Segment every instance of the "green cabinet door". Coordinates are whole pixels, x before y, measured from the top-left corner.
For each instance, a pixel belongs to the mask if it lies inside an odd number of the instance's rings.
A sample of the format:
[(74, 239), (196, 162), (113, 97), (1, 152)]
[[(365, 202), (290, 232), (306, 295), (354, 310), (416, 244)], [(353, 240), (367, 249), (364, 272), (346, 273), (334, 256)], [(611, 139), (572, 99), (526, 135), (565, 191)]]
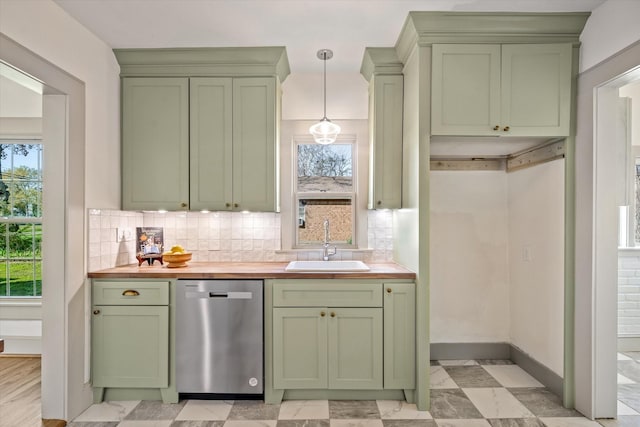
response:
[(93, 306), (92, 327), (92, 379), (93, 387), (100, 388), (108, 387), (123, 388), (168, 388), (169, 363), (169, 306)]
[(515, 136), (569, 136), (569, 130), (571, 99), (571, 80), (572, 46), (568, 44), (548, 44), (502, 45), (501, 99), (502, 117), (501, 124), (503, 134), (505, 126), (509, 126), (508, 134)]
[(415, 285), (411, 283), (386, 283), (384, 297), (384, 389), (415, 389)]
[(188, 208), (189, 192), (189, 83), (187, 78), (132, 78), (122, 78), (122, 204), (124, 210), (183, 210)]
[(329, 389), (382, 389), (383, 379), (382, 346), (382, 308), (329, 308), (328, 333), (328, 361)]
[(432, 47), (432, 99), (431, 134), (436, 135), (491, 135), (496, 133), (495, 127), (500, 125), (500, 45), (437, 44)]
[(231, 78), (190, 78), (190, 209), (195, 210), (230, 210), (233, 202), (232, 189), (233, 135), (233, 83)]
[(273, 308), (273, 380), (275, 389), (305, 389), (328, 388), (327, 369), (327, 308), (309, 307), (311, 308)]
[(369, 194), (368, 209), (396, 209), (401, 208), (402, 182), (402, 139), (403, 117), (403, 75), (377, 75), (372, 77), (369, 109), (370, 115), (370, 147)]
[(466, 45), (462, 44), (435, 44), (432, 49), (432, 107), (431, 134), (436, 135), (558, 137), (569, 135), (572, 50), (571, 43), (561, 44)]
[(276, 206), (276, 85), (275, 78), (233, 78), (233, 209), (243, 211), (276, 211)]

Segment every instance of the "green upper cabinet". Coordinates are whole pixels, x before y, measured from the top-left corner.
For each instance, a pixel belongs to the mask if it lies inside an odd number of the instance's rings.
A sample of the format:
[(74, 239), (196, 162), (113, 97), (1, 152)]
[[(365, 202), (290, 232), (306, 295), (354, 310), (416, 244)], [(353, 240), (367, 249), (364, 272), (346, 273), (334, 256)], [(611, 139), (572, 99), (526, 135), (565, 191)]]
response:
[(231, 207), (233, 178), (232, 172), (233, 156), (233, 78), (192, 78), (190, 82), (190, 208), (196, 210), (208, 209), (213, 210), (226, 210)]
[(189, 117), (188, 113), (189, 97), (189, 80), (185, 78), (125, 78), (122, 83), (122, 184), (123, 209), (142, 210), (152, 210), (161, 209), (172, 210), (187, 209), (189, 199)]
[(560, 137), (569, 135), (570, 109), (572, 70), (572, 45), (568, 43), (552, 44), (508, 44), (502, 45), (434, 44), (432, 48), (432, 96), (431, 133), (435, 135)]
[(234, 80), (233, 89), (233, 118), (234, 143), (233, 148), (233, 210), (268, 211), (277, 210), (276, 202), (277, 173), (276, 142), (276, 95), (275, 78), (239, 78)]
[(397, 209), (402, 207), (402, 159), (404, 79), (402, 73), (402, 66), (393, 48), (366, 48), (360, 73), (369, 81), (369, 179), (368, 209)]
[(370, 173), (368, 209), (396, 209), (402, 207), (402, 129), (403, 107), (403, 75), (378, 75), (373, 77), (370, 87), (370, 104), (369, 108), (370, 120)]
[(275, 78), (214, 78), (192, 78), (190, 82), (190, 127), (191, 131), (190, 146), (190, 209), (271, 211), (276, 210), (276, 122), (276, 91)]
[(133, 49), (115, 49), (122, 76), (123, 209), (140, 210), (227, 210), (278, 211), (278, 161), (277, 152), (280, 99), (280, 84), (289, 73), (286, 51), (281, 47), (258, 48)]
[(570, 136), (571, 91), (572, 73), (572, 46), (568, 44), (502, 45), (501, 88), (502, 133), (505, 133), (505, 127), (510, 127), (506, 133), (527, 136)]

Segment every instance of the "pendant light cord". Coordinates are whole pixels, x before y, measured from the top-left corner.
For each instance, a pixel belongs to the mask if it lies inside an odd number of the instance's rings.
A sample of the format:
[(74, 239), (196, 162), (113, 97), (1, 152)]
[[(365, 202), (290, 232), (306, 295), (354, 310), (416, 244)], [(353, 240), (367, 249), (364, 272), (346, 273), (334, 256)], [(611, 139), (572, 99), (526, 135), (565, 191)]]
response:
[(327, 57), (326, 59), (327, 54), (326, 49), (323, 53), (324, 71), (324, 85), (323, 89), (324, 95), (324, 119), (326, 119), (327, 118), (326, 113), (326, 65)]

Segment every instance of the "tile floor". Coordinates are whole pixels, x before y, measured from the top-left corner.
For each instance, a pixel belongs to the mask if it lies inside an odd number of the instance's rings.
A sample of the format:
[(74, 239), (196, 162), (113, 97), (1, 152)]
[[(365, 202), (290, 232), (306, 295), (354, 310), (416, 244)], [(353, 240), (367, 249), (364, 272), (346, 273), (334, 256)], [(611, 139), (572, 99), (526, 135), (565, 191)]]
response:
[(602, 424), (608, 427), (625, 427), (629, 426), (636, 427), (640, 427), (640, 352), (624, 352), (618, 354), (617, 370), (618, 370), (617, 380), (618, 386), (618, 420), (599, 420)]
[[(399, 401), (285, 401), (280, 405), (266, 405), (259, 401), (228, 401), (186, 400), (173, 405), (154, 401), (114, 401), (92, 406), (70, 423), (71, 427), (307, 427), (602, 427), (598, 422), (588, 420), (575, 411), (563, 408), (559, 399), (519, 367), (508, 361), (477, 360), (465, 361), (449, 361), (431, 362), (431, 411), (417, 411), (415, 405)], [(640, 416), (628, 415), (624, 421), (607, 420), (601, 423), (608, 427), (640, 426)]]

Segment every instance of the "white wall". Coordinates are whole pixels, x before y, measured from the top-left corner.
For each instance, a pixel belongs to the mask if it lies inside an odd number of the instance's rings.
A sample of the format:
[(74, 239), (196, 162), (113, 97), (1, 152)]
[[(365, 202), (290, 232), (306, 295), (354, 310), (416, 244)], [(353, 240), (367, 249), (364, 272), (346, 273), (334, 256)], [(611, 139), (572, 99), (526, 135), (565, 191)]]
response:
[(640, 146), (640, 80), (624, 86), (619, 89), (619, 96), (631, 98), (631, 145), (636, 146)]
[(431, 234), (430, 248), (431, 254), (430, 286), (431, 302), (431, 341), (435, 343), (476, 342), (509, 342), (509, 286), (508, 245), (507, 174), (502, 171), (432, 171), (431, 176), (431, 216), (430, 220)]
[[(360, 73), (331, 73), (328, 63), (327, 78), (327, 117), (339, 124), (340, 120), (368, 119), (368, 83)], [(318, 120), (322, 118), (323, 110), (323, 81), (322, 73), (291, 73), (282, 85), (282, 120)]]
[[(86, 274), (86, 247), (84, 223), (86, 202), (96, 206), (119, 206), (120, 194), (119, 161), (119, 84), (118, 67), (112, 52), (104, 43), (70, 17), (51, 0), (28, 2), (9, 0), (0, 2), (0, 26), (2, 34), (25, 48), (17, 48), (7, 40), (6, 52), (28, 72), (54, 87), (63, 88), (69, 95), (68, 102), (62, 97), (51, 101), (50, 117), (45, 111), (42, 128), (50, 128), (56, 146), (44, 157), (57, 159), (45, 167), (45, 183), (51, 183), (49, 190), (45, 186), (45, 206), (52, 206), (52, 200), (63, 206), (47, 210), (45, 222), (54, 226), (49, 233), (60, 235), (42, 247), (58, 247), (55, 255), (48, 251), (50, 258), (64, 258), (56, 263), (55, 274), (46, 258), (43, 270), (43, 320), (42, 415), (46, 418), (72, 419), (91, 403), (91, 388), (85, 382), (85, 364), (84, 351), (86, 347), (84, 281)], [(54, 113), (61, 112), (55, 124), (44, 125)], [(61, 126), (67, 108), (68, 127)], [(62, 278), (47, 281), (52, 275), (58, 274)], [(59, 70), (63, 70), (76, 79), (62, 75)], [(4, 56), (6, 47), (1, 45), (0, 55)], [(30, 52), (41, 57), (36, 58)]]
[(582, 44), (580, 58), (580, 69), (581, 73), (592, 67), (640, 39), (640, 27), (638, 23), (640, 19), (640, 0), (608, 0), (593, 11), (585, 26), (580, 38)]
[(508, 174), (508, 207), (510, 302), (510, 342), (562, 377), (563, 373), (564, 313), (564, 160), (557, 160)]
[(120, 208), (120, 148), (119, 125), (119, 66), (110, 48), (102, 41), (72, 18), (54, 2), (50, 0), (29, 1), (9, 0), (1, 0), (0, 5), (0, 29), (4, 34), (50, 62), (84, 82), (86, 86), (86, 170), (88, 171), (86, 181), (86, 201), (88, 206), (106, 208)]

